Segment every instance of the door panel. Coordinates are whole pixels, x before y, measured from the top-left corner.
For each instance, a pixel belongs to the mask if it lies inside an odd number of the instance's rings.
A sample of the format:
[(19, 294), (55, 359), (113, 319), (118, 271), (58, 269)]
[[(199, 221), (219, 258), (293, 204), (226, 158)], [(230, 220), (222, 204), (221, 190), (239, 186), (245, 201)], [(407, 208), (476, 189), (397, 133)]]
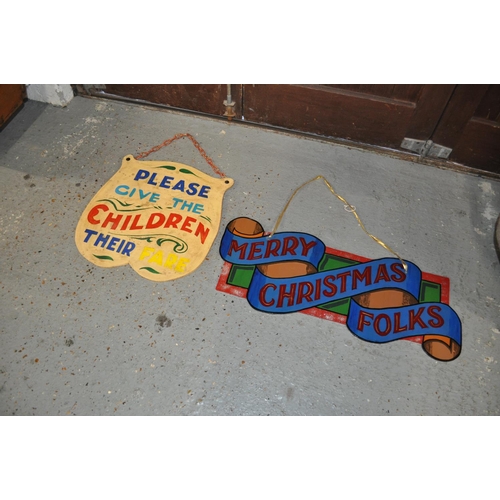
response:
[(484, 170), (500, 174), (500, 85), (458, 85), (451, 98), (433, 136), (433, 142), (452, 148), (449, 159), (476, 169)]
[(393, 85), (367, 84), (346, 84), (336, 85), (330, 84), (324, 86), (340, 89), (353, 91), (364, 94), (369, 94), (382, 97), (411, 102), (415, 102), (418, 98), (422, 85), (407, 85), (409, 84)]
[[(138, 84), (106, 84), (93, 87), (89, 85), (78, 85), (79, 92), (102, 97), (121, 97), (129, 99), (135, 99), (180, 109), (222, 116), (227, 111), (223, 103), (227, 98), (227, 85), (221, 84)], [(235, 104), (233, 109), (237, 119), (240, 115), (241, 111), (240, 85), (232, 85), (232, 100)]]
[(454, 85), (244, 85), (244, 100), (243, 115), (246, 121), (267, 124), (319, 135), (344, 139), (380, 146), (399, 148), (403, 139), (410, 133), (418, 135), (417, 139), (428, 139), (434, 130), (436, 121), (440, 116), (453, 90)]
[(470, 120), (488, 89), (488, 85), (457, 85), (453, 94), (433, 135), (433, 142), (443, 145), (452, 149), (456, 146), (468, 121)]
[(452, 95), (456, 85), (424, 85), (421, 91), (420, 97), (416, 104), (416, 108), (410, 124), (405, 136), (420, 140), (430, 140), (441, 117)]
[(474, 118), (469, 121), (457, 146), (453, 151), (450, 159), (462, 164), (475, 168), (500, 174), (500, 123), (481, 119)]

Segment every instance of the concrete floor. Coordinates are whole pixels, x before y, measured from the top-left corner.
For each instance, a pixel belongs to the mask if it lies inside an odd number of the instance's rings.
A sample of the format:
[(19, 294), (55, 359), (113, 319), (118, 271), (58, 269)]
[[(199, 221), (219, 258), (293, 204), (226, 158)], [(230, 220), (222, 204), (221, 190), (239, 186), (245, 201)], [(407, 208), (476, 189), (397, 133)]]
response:
[[(0, 204), (1, 314), (0, 337), (0, 415), (500, 415), (500, 266), (493, 243), (494, 223), (500, 211), (500, 181), (443, 170), (344, 146), (208, 118), (110, 101), (77, 97), (64, 109), (30, 101), (0, 134), (0, 168), (2, 179)], [(418, 343), (402, 340), (384, 344), (367, 343), (352, 335), (345, 325), (302, 314), (272, 315), (254, 311), (244, 299), (215, 290), (223, 264), (218, 248), (225, 224), (238, 216), (256, 219), (269, 231), (294, 188), (317, 175), (324, 175), (349, 202), (355, 205), (367, 229), (426, 272), (450, 278), (450, 304), (463, 322), (462, 354), (453, 362), (439, 362), (426, 355)], [(236, 181), (224, 198), (221, 228), (207, 259), (194, 273), (175, 281), (160, 284), (140, 277), (129, 266), (107, 269), (94, 266), (81, 256), (74, 243), (75, 226), (88, 201), (119, 167), (124, 155), (140, 153), (180, 132), (192, 133), (223, 172)], [(321, 183), (309, 185), (291, 204), (279, 231), (304, 231), (321, 238), (327, 246), (373, 259), (392, 256), (363, 233), (352, 217)], [(209, 167), (186, 138), (146, 158), (179, 161), (211, 173)]]

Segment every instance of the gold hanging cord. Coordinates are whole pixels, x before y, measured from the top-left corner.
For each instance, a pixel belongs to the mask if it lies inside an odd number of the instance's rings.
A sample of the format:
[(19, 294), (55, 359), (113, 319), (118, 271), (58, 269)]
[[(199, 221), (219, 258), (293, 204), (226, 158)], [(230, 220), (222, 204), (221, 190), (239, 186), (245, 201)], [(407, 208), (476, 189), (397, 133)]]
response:
[(361, 220), (356, 211), (356, 207), (347, 202), (344, 198), (337, 193), (327, 180), (327, 179), (320, 175), (318, 176), (306, 182), (297, 188), (293, 193), (280, 214), (272, 231), (268, 236), (269, 238), (273, 236), (277, 230), (280, 223), (290, 203), (298, 191), (310, 183), (317, 180), (323, 180), (326, 185), (333, 195), (337, 197), (340, 201), (344, 203), (344, 209), (349, 212), (353, 213), (364, 232), (380, 245), (399, 259), (402, 265), (406, 274), (408, 266), (398, 254), (378, 238), (368, 232)]

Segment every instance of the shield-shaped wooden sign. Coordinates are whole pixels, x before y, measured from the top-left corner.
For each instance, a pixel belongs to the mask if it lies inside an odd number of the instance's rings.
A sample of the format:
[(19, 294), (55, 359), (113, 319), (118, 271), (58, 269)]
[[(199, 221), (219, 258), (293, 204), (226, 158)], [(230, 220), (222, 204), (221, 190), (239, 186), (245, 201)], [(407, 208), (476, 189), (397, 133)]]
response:
[(228, 177), (214, 178), (190, 166), (170, 161), (138, 161), (130, 154), (123, 158), (121, 168), (94, 196), (84, 211), (77, 225), (75, 236), (76, 244), (81, 254), (96, 266), (113, 267), (130, 264), (135, 271), (145, 278), (155, 281), (167, 281), (187, 275), (196, 269), (205, 259), (219, 230), (224, 193), (235, 183)]

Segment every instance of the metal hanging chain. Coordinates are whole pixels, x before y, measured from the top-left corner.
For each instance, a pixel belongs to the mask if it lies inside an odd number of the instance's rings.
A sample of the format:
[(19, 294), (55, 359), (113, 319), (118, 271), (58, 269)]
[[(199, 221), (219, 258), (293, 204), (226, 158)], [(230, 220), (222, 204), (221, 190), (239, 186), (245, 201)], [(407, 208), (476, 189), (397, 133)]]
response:
[(268, 236), (269, 238), (273, 236), (277, 230), (280, 223), (290, 203), (297, 192), (311, 182), (322, 179), (333, 195), (335, 196), (344, 203), (344, 209), (349, 212), (353, 213), (363, 231), (376, 242), (399, 259), (402, 264), (405, 273), (407, 273), (408, 266), (398, 254), (378, 238), (367, 231), (356, 211), (356, 207), (347, 202), (343, 197), (338, 194), (326, 179), (320, 175), (304, 183), (295, 190), (291, 196), (280, 214), (272, 231)]
[(139, 154), (134, 158), (137, 160), (141, 159), (169, 145), (176, 140), (184, 137), (188, 137), (192, 141), (193, 145), (197, 148), (201, 155), (211, 167), (215, 173), (221, 177), (227, 177), (215, 164), (192, 135), (188, 133), (179, 133), (163, 142), (162, 144), (155, 146), (148, 151)]

